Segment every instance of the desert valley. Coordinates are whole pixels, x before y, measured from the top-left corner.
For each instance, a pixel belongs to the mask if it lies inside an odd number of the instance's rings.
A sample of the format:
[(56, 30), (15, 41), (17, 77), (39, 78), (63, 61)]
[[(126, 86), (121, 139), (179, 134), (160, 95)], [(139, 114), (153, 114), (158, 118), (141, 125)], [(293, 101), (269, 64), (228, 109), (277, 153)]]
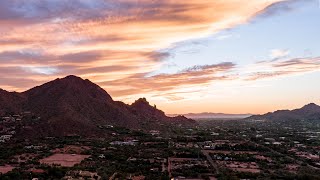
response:
[(0, 180), (320, 180), (320, 20), (320, 0), (0, 0)]
[(278, 111), (259, 116), (241, 117), (218, 118), (210, 117), (193, 120), (183, 116), (169, 117), (162, 111), (153, 106), (144, 98), (140, 98), (130, 105), (120, 102), (114, 101), (108, 93), (97, 85), (87, 80), (74, 76), (68, 76), (36, 87), (22, 93), (10, 92), (1, 89), (0, 140), (1, 157), (0, 166), (1, 178), (6, 179), (132, 179), (204, 179), (255, 178), (319, 178), (320, 164), (319, 154), (320, 144), (320, 106), (313, 104), (306, 105), (300, 109)]

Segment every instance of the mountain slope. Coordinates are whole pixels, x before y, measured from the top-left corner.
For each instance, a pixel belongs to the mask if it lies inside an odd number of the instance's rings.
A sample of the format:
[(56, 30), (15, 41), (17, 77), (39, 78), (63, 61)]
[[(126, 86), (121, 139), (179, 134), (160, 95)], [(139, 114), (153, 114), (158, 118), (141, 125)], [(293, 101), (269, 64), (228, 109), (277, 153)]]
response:
[(303, 119), (310, 120), (314, 120), (319, 119), (320, 121), (320, 106), (317, 105), (313, 103), (306, 105), (303, 107), (299, 109), (291, 110), (282, 110), (276, 111), (272, 113), (268, 113), (263, 115), (257, 115), (249, 117), (248, 119), (258, 119), (277, 120), (299, 120)]
[[(22, 108), (12, 109), (19, 112), (22, 110), (29, 111), (41, 117), (41, 121), (36, 128), (38, 133), (46, 135), (60, 135), (77, 134), (82, 135), (99, 134), (99, 130), (98, 126), (113, 125), (137, 129), (143, 128), (147, 129), (151, 127), (158, 128), (159, 124), (182, 123), (194, 123), (194, 121), (181, 117), (169, 118), (161, 111), (149, 105), (146, 99), (140, 99), (131, 105), (128, 105), (121, 102), (114, 101), (110, 95), (103, 89), (88, 80), (84, 80), (75, 76), (68, 76), (64, 78), (55, 80), (33, 88), (22, 93), (18, 93), (0, 96), (0, 98), (7, 97), (14, 98), (15, 96), (23, 98), (17, 102), (17, 106)], [(7, 111), (5, 103), (0, 109)], [(8, 98), (6, 98), (6, 101), (12, 101)]]
[(25, 99), (26, 98), (22, 95), (18, 93), (14, 92), (8, 92), (4, 90), (0, 89), (0, 115), (4, 115), (5, 113), (9, 113), (18, 112), (22, 110), (22, 103)]

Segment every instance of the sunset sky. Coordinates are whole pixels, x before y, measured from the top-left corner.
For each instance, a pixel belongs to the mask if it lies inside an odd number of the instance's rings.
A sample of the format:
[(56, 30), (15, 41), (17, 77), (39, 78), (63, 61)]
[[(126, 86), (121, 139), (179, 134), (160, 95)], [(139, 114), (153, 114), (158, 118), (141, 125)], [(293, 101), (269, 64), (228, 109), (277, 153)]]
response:
[(169, 0), (0, 0), (0, 88), (10, 91), (23, 91), (46, 82), (72, 74), (88, 79), (104, 88), (114, 99), (130, 104), (140, 97), (144, 97), (167, 113), (212, 112), (235, 113), (264, 113), (280, 109), (291, 109), (300, 107), (311, 102), (320, 104), (320, 7), (319, 0)]

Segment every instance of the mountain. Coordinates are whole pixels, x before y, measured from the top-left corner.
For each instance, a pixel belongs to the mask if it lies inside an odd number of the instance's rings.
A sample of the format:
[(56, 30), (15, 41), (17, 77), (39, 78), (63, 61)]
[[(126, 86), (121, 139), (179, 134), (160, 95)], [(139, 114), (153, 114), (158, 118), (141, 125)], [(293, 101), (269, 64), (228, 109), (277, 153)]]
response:
[(14, 112), (21, 111), (22, 107), (21, 105), (22, 103), (25, 99), (21, 94), (14, 92), (9, 92), (2, 89), (0, 89), (0, 114), (2, 114)]
[[(76, 76), (68, 76), (64, 78), (54, 80), (21, 93), (10, 93), (6, 91), (0, 91), (0, 100), (2, 100), (0, 106), (0, 111), (5, 112), (9, 110), (17, 112), (28, 111), (40, 117), (41, 121), (35, 126), (38, 134), (58, 136), (61, 135), (76, 134), (81, 135), (100, 134), (99, 126), (113, 125), (118, 126), (136, 129), (160, 128), (161, 124), (169, 124), (173, 123), (192, 124), (196, 122), (184, 117), (168, 117), (161, 111), (149, 104), (145, 98), (140, 99), (131, 105), (129, 105), (113, 100), (111, 96), (102, 88), (88, 80), (84, 80)], [(12, 107), (20, 107), (16, 109)]]
[(58, 79), (37, 87), (31, 89), (23, 93), (28, 98), (23, 108), (26, 110), (41, 116), (42, 119), (48, 120), (48, 127), (46, 131), (59, 134), (65, 132), (77, 134), (88, 133), (80, 131), (91, 131), (95, 129), (97, 125), (114, 124), (114, 125), (132, 127), (138, 127), (138, 121), (136, 117), (131, 115), (130, 111), (124, 106), (122, 107), (117, 104), (106, 91), (88, 80), (84, 80), (75, 76), (68, 76), (62, 79)]
[(172, 117), (166, 116), (164, 112), (160, 110), (157, 109), (156, 106), (151, 106), (147, 100), (145, 99), (147, 98), (141, 98), (137, 100), (130, 106), (132, 110), (133, 108), (134, 114), (136, 114), (142, 119), (157, 120), (161, 120), (161, 122), (158, 121), (159, 123), (164, 122), (168, 123), (169, 122), (178, 123), (178, 124), (182, 122), (187, 124), (191, 123), (191, 124), (195, 122), (194, 120), (189, 119), (184, 116), (179, 116), (179, 115)]
[[(182, 115), (188, 118), (195, 119), (241, 119), (246, 118), (252, 116), (252, 114), (234, 114), (216, 113), (205, 112), (203, 113), (192, 113), (184, 114)], [(177, 115), (173, 114), (169, 116), (175, 116)]]
[(308, 120), (314, 120), (319, 119), (320, 121), (320, 106), (317, 105), (313, 103), (306, 105), (303, 107), (299, 109), (291, 110), (281, 110), (277, 111), (270, 113), (272, 112), (262, 115), (255, 115), (248, 118), (249, 119), (253, 119), (257, 120), (257, 119), (276, 120), (299, 120), (303, 119)]

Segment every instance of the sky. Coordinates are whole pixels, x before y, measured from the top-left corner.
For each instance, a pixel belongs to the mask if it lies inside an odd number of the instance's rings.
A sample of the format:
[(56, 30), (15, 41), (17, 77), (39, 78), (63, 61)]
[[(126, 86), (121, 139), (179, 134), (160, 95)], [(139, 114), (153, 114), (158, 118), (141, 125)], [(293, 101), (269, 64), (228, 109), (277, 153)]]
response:
[(169, 114), (175, 114), (209, 112), (261, 114), (279, 109), (294, 109), (312, 102), (320, 104), (320, 2), (316, 0), (246, 0), (211, 0), (89, 0), (1, 0), (0, 5), (0, 88), (10, 91), (22, 92), (37, 85), (72, 74), (88, 79), (104, 88), (114, 99), (130, 104), (140, 97), (146, 97), (150, 102)]

